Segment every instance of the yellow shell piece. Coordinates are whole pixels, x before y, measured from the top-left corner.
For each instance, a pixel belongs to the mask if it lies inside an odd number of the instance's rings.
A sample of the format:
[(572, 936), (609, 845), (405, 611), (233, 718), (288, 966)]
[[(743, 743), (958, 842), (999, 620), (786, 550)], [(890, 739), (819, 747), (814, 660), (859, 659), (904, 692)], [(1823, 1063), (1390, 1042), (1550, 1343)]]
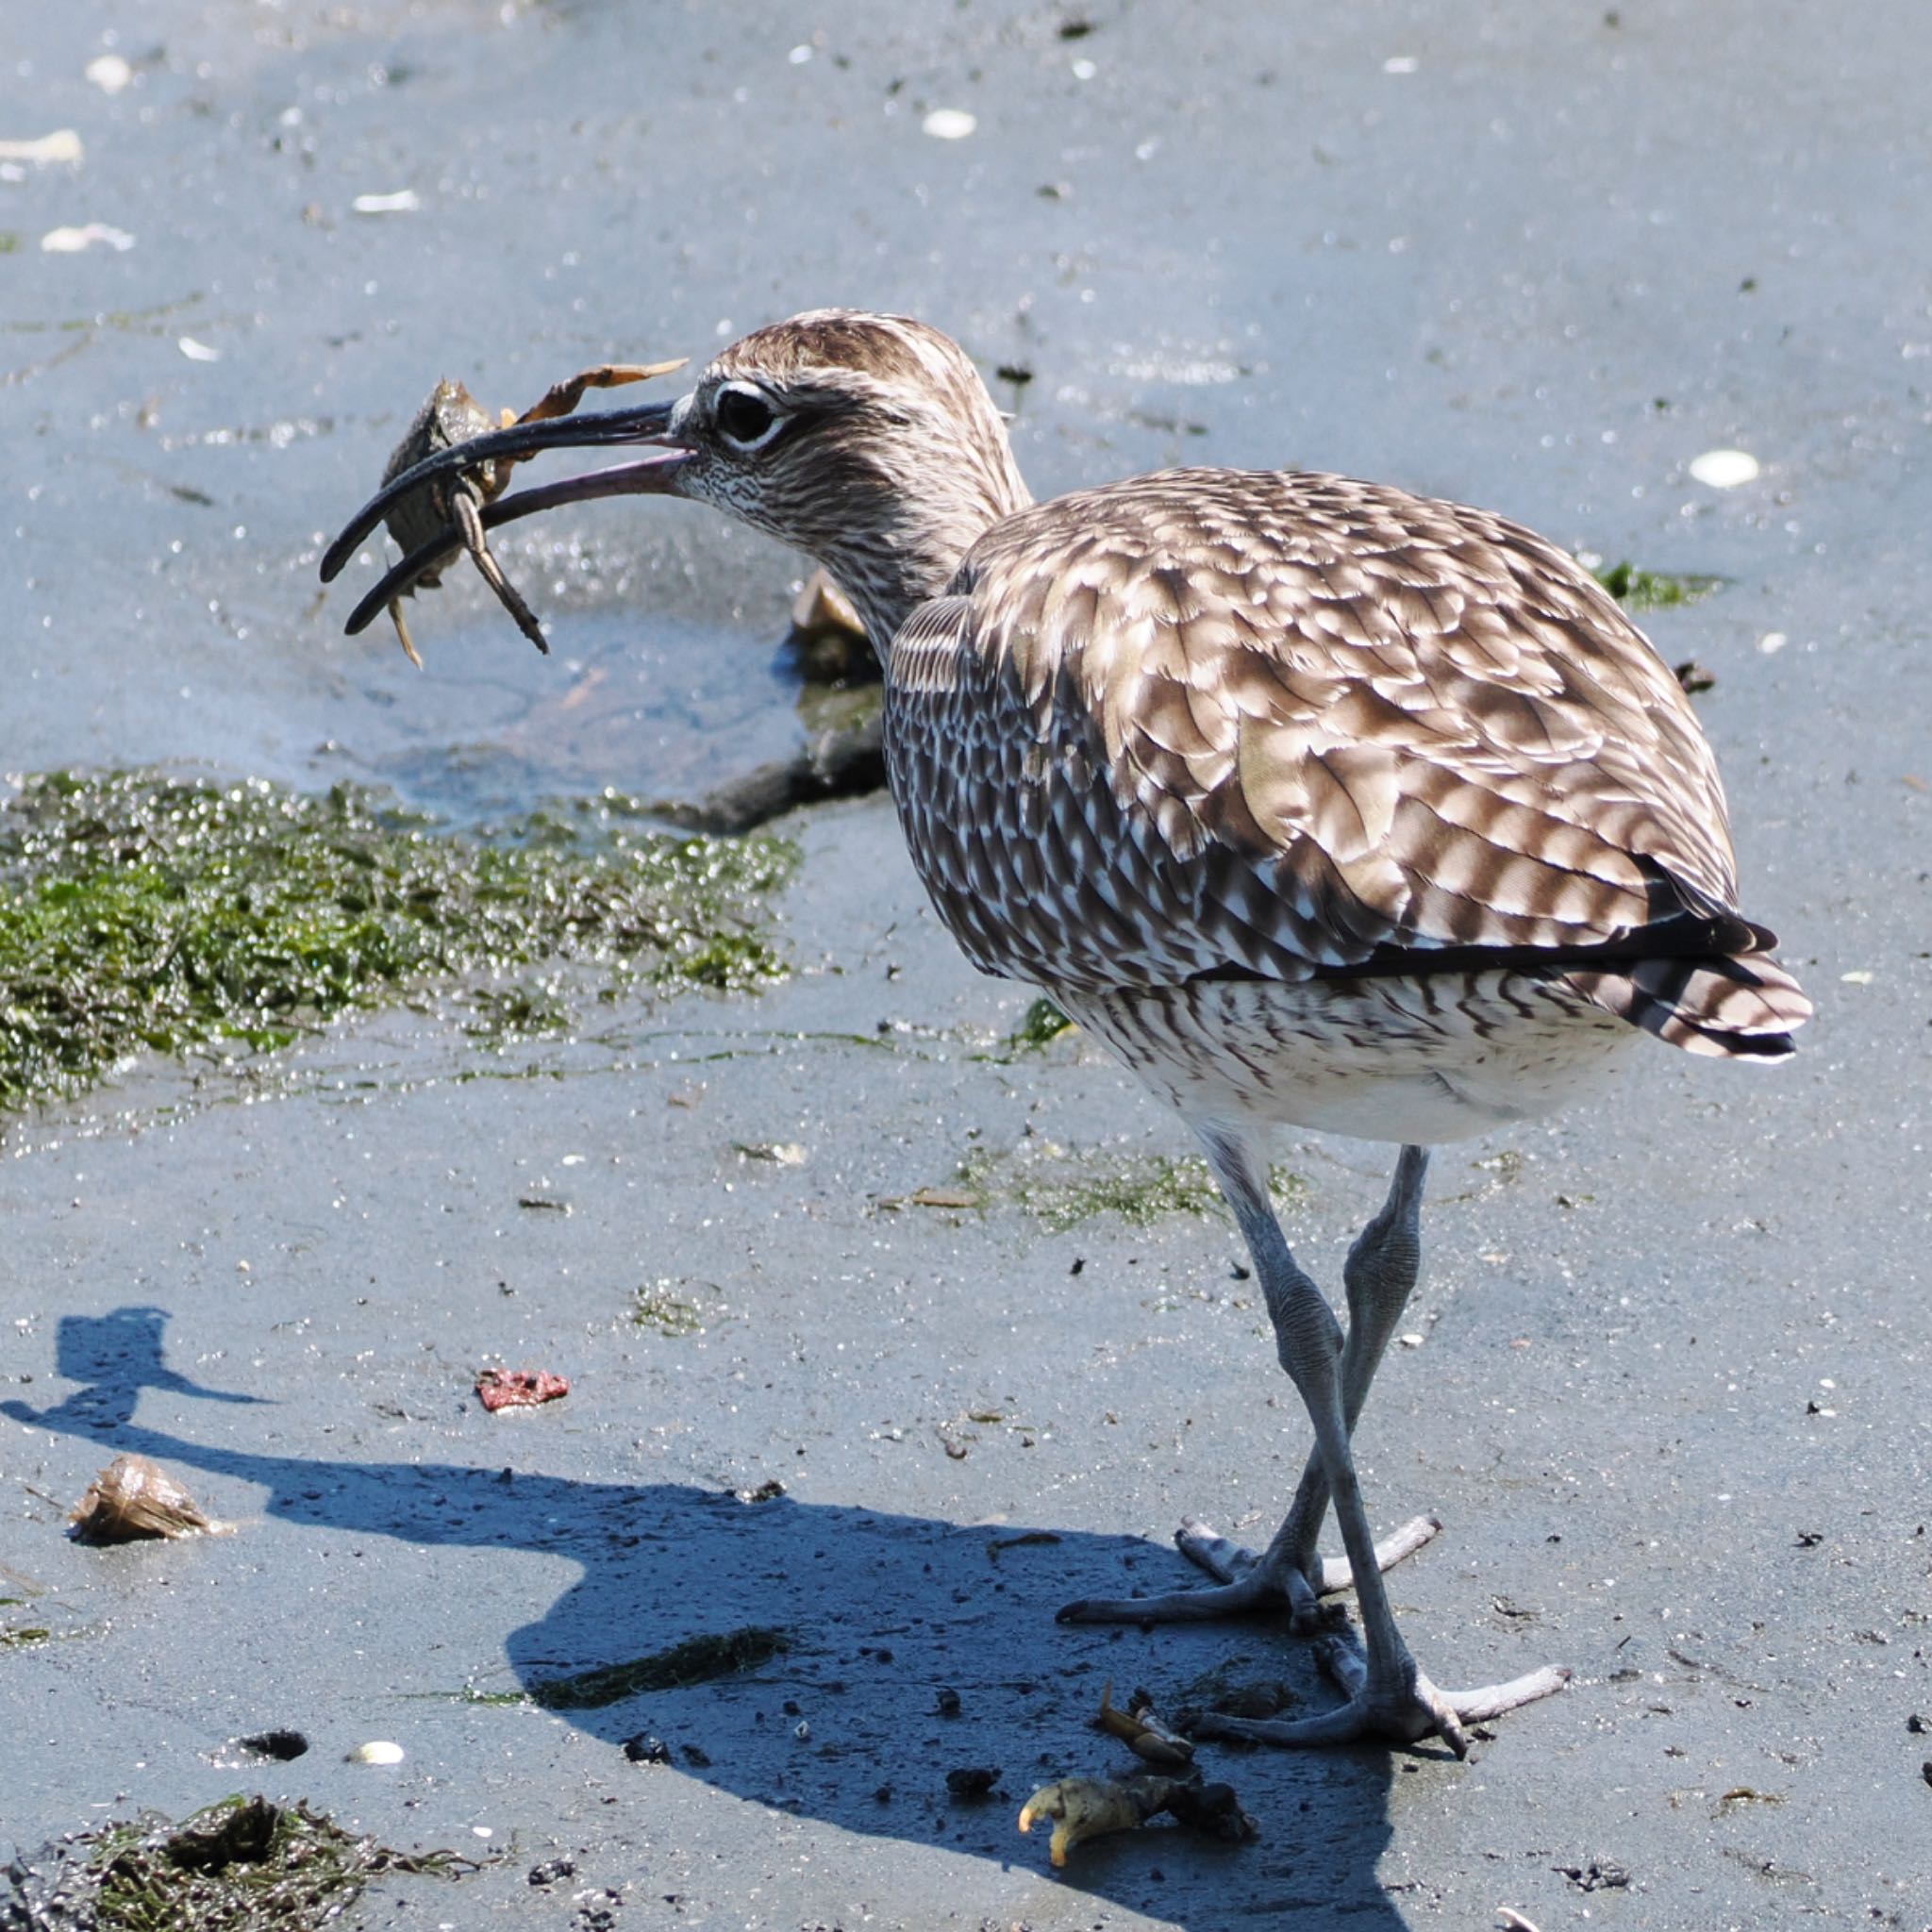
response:
[(1099, 1727), (1123, 1740), (1141, 1759), (1163, 1769), (1184, 1769), (1193, 1762), (1193, 1743), (1168, 1731), (1153, 1720), (1145, 1707), (1125, 1712), (1111, 1704), (1111, 1679), (1104, 1684), (1101, 1708), (1095, 1720)]

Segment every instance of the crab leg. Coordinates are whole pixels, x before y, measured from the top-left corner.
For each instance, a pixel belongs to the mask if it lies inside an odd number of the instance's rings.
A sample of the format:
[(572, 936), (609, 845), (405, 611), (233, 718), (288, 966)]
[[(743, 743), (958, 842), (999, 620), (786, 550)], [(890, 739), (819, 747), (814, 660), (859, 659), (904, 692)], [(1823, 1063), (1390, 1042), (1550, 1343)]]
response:
[(523, 633), (545, 656), (550, 650), (540, 623), (488, 547), (485, 532), (484, 507), (475, 491), (460, 487), (452, 492), (451, 508), (463, 541), (478, 570)]
[(682, 358), (646, 365), (603, 364), (583, 371), (574, 376), (552, 386), (537, 404), (505, 426), (516, 426), (569, 415), (574, 412), (588, 388), (608, 389), (666, 375), (685, 366), (689, 358)]

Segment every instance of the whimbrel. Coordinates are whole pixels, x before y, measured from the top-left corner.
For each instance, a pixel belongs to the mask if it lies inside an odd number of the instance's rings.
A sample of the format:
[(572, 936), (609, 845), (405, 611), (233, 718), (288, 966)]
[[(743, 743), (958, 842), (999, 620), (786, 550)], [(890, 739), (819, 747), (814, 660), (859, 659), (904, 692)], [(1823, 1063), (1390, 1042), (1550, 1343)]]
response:
[[(1306, 1632), (1323, 1594), (1354, 1588), (1366, 1654), (1329, 1632), (1322, 1655), (1347, 1695), (1336, 1708), (1292, 1722), (1223, 1720), (1223, 1728), (1285, 1745), (1440, 1734), (1460, 1754), (1467, 1724), (1549, 1693), (1568, 1674), (1550, 1670), (1469, 1693), (1441, 1691), (1418, 1668), (1394, 1622), (1380, 1571), (1434, 1533), (1424, 1518), (1377, 1550), (1357, 1483), (1349, 1437), (1417, 1275), (1426, 1147), (1547, 1113), (1594, 1083), (1642, 1031), (1697, 1055), (1780, 1059), (1809, 1004), (1768, 954), (1773, 935), (1740, 916), (1724, 799), (1710, 749), (1675, 679), (1618, 606), (1566, 553), (1500, 515), (1327, 475), (1182, 468), (1033, 504), (980, 376), (953, 341), (912, 319), (825, 309), (757, 330), (719, 355), (681, 401), (503, 431), (418, 467), (368, 507), (324, 560), (332, 576), (396, 492), (467, 463), (554, 446), (655, 444), (649, 457), (491, 505), (487, 524), (592, 495), (658, 491), (710, 503), (815, 558), (849, 592), (884, 663), (890, 784), (915, 866), (941, 917), (976, 966), (1040, 986), (1176, 1108), (1199, 1137), (1253, 1256), (1283, 1365), (1308, 1410), (1315, 1444), (1285, 1523), (1258, 1555), (1190, 1523), (1177, 1539), (1218, 1587), (1066, 1606), (1068, 1621), (1187, 1621), (1278, 1606)], [(1291, 1253), (1269, 1202), (1262, 1146), (1280, 1124), (1399, 1142), (1391, 1191), (1347, 1257), (1347, 1329)], [(1346, 1556), (1324, 1561), (1316, 1543), (1332, 1501)], [(408, 577), (407, 562), (363, 602), (378, 610)]]

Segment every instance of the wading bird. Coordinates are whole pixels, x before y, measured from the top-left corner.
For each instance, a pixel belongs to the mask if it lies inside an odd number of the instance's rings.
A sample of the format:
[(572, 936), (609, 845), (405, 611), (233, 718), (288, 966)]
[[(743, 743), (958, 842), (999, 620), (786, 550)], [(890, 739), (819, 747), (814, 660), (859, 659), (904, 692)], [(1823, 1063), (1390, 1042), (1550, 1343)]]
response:
[[(491, 504), (485, 524), (597, 495), (656, 491), (709, 503), (814, 558), (847, 590), (885, 666), (888, 775), (914, 864), (941, 917), (977, 967), (1040, 986), (1177, 1109), (1199, 1137), (1252, 1253), (1283, 1365), (1309, 1412), (1315, 1445), (1284, 1524), (1258, 1556), (1188, 1524), (1177, 1540), (1220, 1587), (1065, 1607), (1067, 1621), (1189, 1621), (1279, 1605), (1307, 1631), (1322, 1594), (1354, 1587), (1367, 1654), (1329, 1634), (1323, 1656), (1347, 1694), (1339, 1707), (1294, 1722), (1222, 1721), (1224, 1729), (1288, 1745), (1440, 1734), (1460, 1754), (1468, 1723), (1549, 1693), (1568, 1675), (1553, 1669), (1470, 1693), (1442, 1692), (1418, 1669), (1393, 1620), (1380, 1571), (1434, 1532), (1424, 1519), (1376, 1549), (1357, 1483), (1349, 1436), (1416, 1277), (1426, 1147), (1547, 1113), (1591, 1085), (1642, 1032), (1697, 1055), (1781, 1059), (1809, 1004), (1768, 954), (1773, 935), (1740, 916), (1724, 805), (1711, 752), (1676, 680), (1613, 600), (1565, 552), (1496, 514), (1327, 475), (1180, 468), (1033, 504), (980, 375), (952, 340), (912, 319), (824, 309), (759, 329), (721, 353), (682, 400), (492, 433), (415, 468), (372, 503), (324, 559), (330, 577), (402, 491), (480, 461), (558, 446), (653, 445), (643, 458)], [(1265, 1189), (1265, 1132), (1281, 1124), (1401, 1143), (1391, 1192), (1346, 1260), (1347, 1331), (1286, 1244)], [(1346, 1557), (1324, 1562), (1316, 1542), (1332, 1500)], [(408, 558), (357, 614), (382, 609), (420, 564)]]

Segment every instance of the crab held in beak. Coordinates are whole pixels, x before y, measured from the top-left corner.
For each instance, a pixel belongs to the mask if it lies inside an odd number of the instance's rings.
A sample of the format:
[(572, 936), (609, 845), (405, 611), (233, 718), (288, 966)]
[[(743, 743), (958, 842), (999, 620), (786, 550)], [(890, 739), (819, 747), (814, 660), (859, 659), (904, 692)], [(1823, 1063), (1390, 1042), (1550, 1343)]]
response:
[[(363, 541), (388, 519), (393, 531), (397, 510), (414, 498), (441, 504), (463, 479), (476, 474), (502, 478), (514, 464), (548, 449), (651, 446), (652, 455), (484, 502), (475, 511), (484, 530), (560, 506), (621, 493), (675, 493), (677, 475), (691, 455), (679, 440), (679, 426), (689, 413), (687, 398), (579, 416), (534, 411), (520, 422), (437, 451), (394, 475), (356, 514), (322, 558), (322, 581), (332, 582)], [(466, 539), (454, 522), (417, 544), (357, 606), (344, 627), (349, 636), (361, 632), (375, 617), (440, 568)], [(653, 375), (682, 365), (672, 363), (638, 372)], [(546, 405), (570, 386), (560, 384)]]

